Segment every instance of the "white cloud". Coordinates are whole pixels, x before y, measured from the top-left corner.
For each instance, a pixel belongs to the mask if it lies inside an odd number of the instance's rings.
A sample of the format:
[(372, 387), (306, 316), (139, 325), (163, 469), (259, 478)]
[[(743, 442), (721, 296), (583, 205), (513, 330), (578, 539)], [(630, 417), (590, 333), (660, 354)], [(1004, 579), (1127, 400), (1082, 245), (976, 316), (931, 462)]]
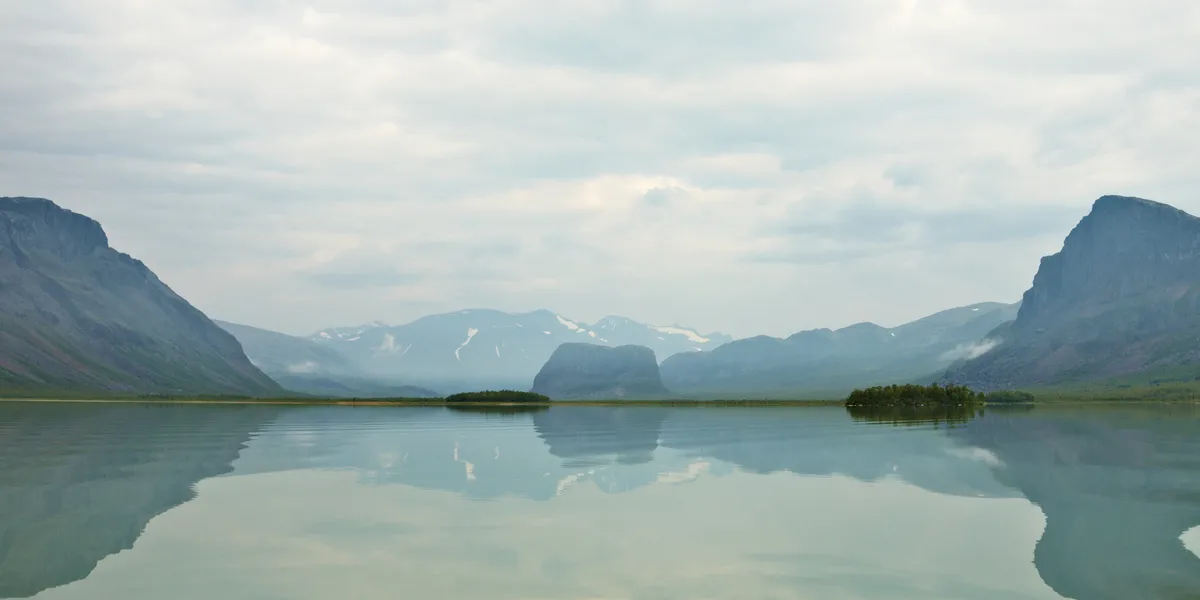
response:
[(1105, 193), (1144, 195), (1196, 211), (1200, 84), (1200, 11), (1183, 0), (1048, 5), (1023, 1), (988, 6), (944, 0), (731, 3), (725, 2), (387, 2), (163, 3), (48, 0), (0, 6), (0, 155), (0, 193), (46, 196), (102, 220), (118, 247), (144, 259), (165, 281), (212, 315), (298, 333), (337, 323), (411, 319), (427, 312), (488, 304), (513, 310), (545, 307), (589, 319), (612, 313), (746, 335), (875, 320), (889, 325), (959, 303), (1015, 300), (1091, 200)]
[(942, 360), (952, 361), (973, 359), (983, 355), (998, 345), (1000, 341), (988, 339), (972, 344), (960, 344), (953, 349), (946, 352), (941, 356)]

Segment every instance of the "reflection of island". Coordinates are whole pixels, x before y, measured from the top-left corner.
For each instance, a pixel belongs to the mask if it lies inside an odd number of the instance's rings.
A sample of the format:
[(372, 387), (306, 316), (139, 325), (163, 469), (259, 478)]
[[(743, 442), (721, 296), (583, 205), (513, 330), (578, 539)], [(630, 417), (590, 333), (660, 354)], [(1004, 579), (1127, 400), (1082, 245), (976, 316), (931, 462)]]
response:
[(994, 453), (1004, 466), (995, 470), (996, 477), (1042, 507), (1048, 525), (1035, 551), (1035, 563), (1044, 581), (1062, 596), (1081, 599), (1200, 598), (1200, 559), (1185, 548), (1179, 536), (1200, 523), (1200, 410), (1154, 407), (1144, 409), (1038, 410), (1022, 413), (989, 412), (986, 416), (951, 432), (952, 436)]
[(142, 405), (99, 406), (29, 404), (2, 405), (3, 422), (0, 426), (0, 577), (0, 598), (24, 597), (86, 577), (105, 556), (130, 548), (152, 518), (193, 498), (193, 485), (203, 479), (226, 473), (250, 434), (273, 415), (274, 409), (255, 407), (210, 407)]

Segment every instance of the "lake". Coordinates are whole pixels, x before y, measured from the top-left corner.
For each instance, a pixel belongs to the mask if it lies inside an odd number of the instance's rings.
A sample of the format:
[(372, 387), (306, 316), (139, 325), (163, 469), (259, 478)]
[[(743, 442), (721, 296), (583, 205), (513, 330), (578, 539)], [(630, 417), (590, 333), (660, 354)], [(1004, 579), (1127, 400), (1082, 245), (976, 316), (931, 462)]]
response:
[(961, 422), (858, 421), (838, 407), (760, 408), (556, 407), (534, 413), (494, 414), (423, 408), (0, 403), (0, 598), (79, 599), (615, 599), (1171, 599), (1200, 598), (1200, 410), (1184, 407), (991, 409)]

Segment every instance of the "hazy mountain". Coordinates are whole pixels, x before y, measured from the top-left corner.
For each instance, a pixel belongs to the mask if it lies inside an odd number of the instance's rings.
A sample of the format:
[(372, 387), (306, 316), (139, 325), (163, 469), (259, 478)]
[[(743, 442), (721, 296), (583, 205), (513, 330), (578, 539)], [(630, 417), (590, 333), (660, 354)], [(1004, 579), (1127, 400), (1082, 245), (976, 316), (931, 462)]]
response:
[(251, 362), (288, 390), (313, 395), (335, 397), (433, 397), (439, 394), (429, 389), (381, 380), (365, 376), (344, 356), (332, 347), (308, 339), (253, 327), (220, 321), (215, 321), (218, 325), (235, 336), (242, 345)]
[(732, 339), (720, 334), (703, 335), (686, 327), (645, 325), (622, 317), (608, 317), (593, 325), (573, 321), (546, 310), (517, 314), (484, 309), (476, 309), (424, 317), (406, 325), (390, 326), (380, 323), (324, 330), (312, 335), (311, 340), (336, 349), (368, 375), (413, 383), (446, 392), (493, 387), (529, 388), (534, 377), (559, 345), (573, 341), (612, 346), (644, 345), (660, 356), (713, 348)]
[(994, 328), (1016, 317), (1017, 305), (984, 303), (940, 312), (916, 321), (890, 329), (870, 323), (857, 324), (839, 330), (821, 329), (799, 332), (785, 339), (762, 336), (732, 342), (710, 351), (672, 356), (663, 362), (661, 369), (664, 384), (674, 392), (695, 395), (759, 395), (764, 396), (837, 395), (859, 386), (936, 378), (949, 365), (985, 351), (991, 342), (984, 339)]
[(335, 349), (308, 339), (253, 327), (220, 321), (213, 321), (219, 326), (233, 335), (241, 344), (247, 356), (253, 364), (268, 374), (317, 375), (328, 375), (351, 374), (357, 372), (351, 362)]
[(654, 352), (647, 347), (630, 345), (611, 347), (582, 343), (566, 343), (557, 348), (535, 378), (532, 391), (556, 399), (645, 399), (665, 396), (668, 392), (663, 385)]
[(1066, 238), (1062, 251), (1043, 259), (1015, 321), (992, 336), (1001, 341), (994, 349), (950, 371), (946, 379), (981, 389), (1012, 388), (1092, 380), (1152, 371), (1178, 371), (1178, 366), (1193, 370), (1192, 375), (1200, 375), (1200, 264), (1200, 219), (1163, 204), (1137, 198), (1108, 196), (1097, 199), (1091, 211)]
[(281, 388), (251, 364), (235, 338), (217, 326), (159, 280), (143, 263), (109, 247), (107, 236), (96, 221), (64, 209), (45, 199), (0, 197), (0, 387), (6, 394), (99, 393), (245, 394), (250, 395), (276, 394)]

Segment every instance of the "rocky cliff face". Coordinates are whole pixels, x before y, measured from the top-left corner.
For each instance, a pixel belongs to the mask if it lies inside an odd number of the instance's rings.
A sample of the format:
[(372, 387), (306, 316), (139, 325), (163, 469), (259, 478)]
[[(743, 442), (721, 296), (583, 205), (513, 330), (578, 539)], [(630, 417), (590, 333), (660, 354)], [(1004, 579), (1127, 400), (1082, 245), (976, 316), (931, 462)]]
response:
[(1092, 210), (1067, 237), (1061, 252), (1043, 259), (1030, 290), (1026, 292), (1018, 317), (1009, 327), (996, 333), (1003, 341), (992, 350), (948, 372), (946, 380), (983, 389), (1007, 388), (1092, 380), (1200, 364), (1200, 257), (1200, 219), (1164, 204), (1132, 197), (1106, 196), (1096, 201)]
[(91, 219), (61, 208), (46, 199), (0, 198), (0, 394), (100, 393), (234, 394), (257, 395), (278, 393), (281, 389), (248, 361), (237, 341), (160, 281), (143, 263), (110, 248), (102, 227)]
[(590, 344), (568, 343), (558, 347), (535, 378), (532, 391), (557, 399), (644, 399), (664, 396), (668, 393), (662, 382), (654, 352), (648, 348), (640, 346), (622, 346), (614, 348)]

